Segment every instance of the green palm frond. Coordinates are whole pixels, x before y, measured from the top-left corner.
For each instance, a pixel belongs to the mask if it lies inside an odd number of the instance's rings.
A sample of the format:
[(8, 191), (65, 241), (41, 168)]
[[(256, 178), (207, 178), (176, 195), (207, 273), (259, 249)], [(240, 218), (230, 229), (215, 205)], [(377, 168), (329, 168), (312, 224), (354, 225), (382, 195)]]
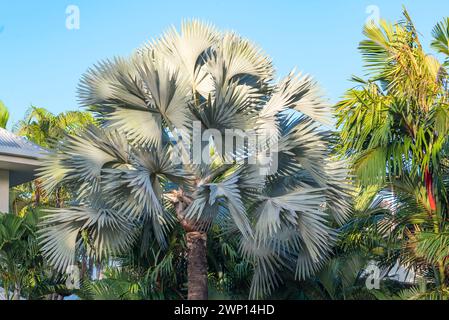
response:
[(422, 232), (417, 235), (415, 240), (416, 242), (416, 254), (420, 257), (424, 258), (431, 263), (436, 264), (440, 261), (446, 261), (446, 257), (449, 256), (449, 233), (436, 233)]
[(106, 279), (108, 280), (96, 281), (83, 281), (80, 291), (81, 291), (81, 297), (85, 299), (106, 301), (111, 300), (137, 300), (139, 297), (132, 295), (132, 288), (133, 284), (125, 280), (120, 279), (116, 279), (112, 280)]
[(432, 288), (429, 288), (425, 281), (425, 279), (421, 279), (418, 285), (402, 290), (396, 294), (390, 294), (382, 292), (383, 291), (373, 290), (371, 293), (379, 300), (449, 300), (449, 291), (446, 289), (441, 290)]
[(83, 130), (90, 125), (94, 125), (95, 121), (93, 117), (89, 112), (77, 111), (71, 111), (65, 112), (55, 115), (44, 108), (33, 106), (27, 110), (24, 119), (19, 121), (13, 128), (14, 132), (45, 148), (52, 148), (60, 142), (66, 134), (76, 134)]
[(3, 213), (0, 217), (0, 248), (12, 241), (20, 238), (25, 230), (21, 228), (25, 220), (15, 215), (9, 214), (5, 214)]
[(390, 60), (390, 54), (393, 49), (392, 45), (396, 39), (396, 36), (399, 26), (394, 26), (382, 19), (379, 26), (372, 24), (366, 24), (363, 31), (367, 39), (360, 42), (359, 49), (362, 53), (365, 63), (366, 68), (369, 70), (375, 71), (377, 76), (381, 76)]
[(1, 100), (0, 101), (0, 127), (5, 129), (9, 119), (9, 112), (7, 108)]
[[(449, 58), (449, 18), (446, 18), (446, 19), (438, 23), (434, 28), (432, 32), (432, 35), (434, 39), (431, 44), (432, 46), (436, 51), (444, 54)], [(448, 60), (445, 61), (448, 62)]]

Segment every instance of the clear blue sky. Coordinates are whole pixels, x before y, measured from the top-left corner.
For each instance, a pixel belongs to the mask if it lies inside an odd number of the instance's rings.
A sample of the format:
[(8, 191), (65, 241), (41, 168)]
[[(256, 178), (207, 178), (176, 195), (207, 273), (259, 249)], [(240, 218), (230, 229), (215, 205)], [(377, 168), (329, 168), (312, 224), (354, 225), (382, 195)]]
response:
[[(278, 76), (283, 76), (294, 67), (312, 75), (319, 81), (330, 100), (334, 103), (351, 84), (348, 80), (352, 74), (362, 75), (361, 61), (357, 46), (362, 37), (362, 27), (369, 14), (365, 11), (369, 5), (377, 5), (382, 18), (393, 20), (400, 19), (402, 4), (406, 5), (422, 35), (423, 42), (428, 45), (432, 28), (436, 22), (449, 15), (449, 0), (410, 1), (382, 0), (309, 1), (287, 0), (258, 1), (244, 0), (178, 0), (153, 1), (149, 0), (48, 0), (44, 1), (18, 0), (0, 0), (0, 98), (10, 109), (13, 123), (22, 118), (26, 110), (32, 104), (43, 107), (55, 112), (78, 108), (76, 97), (76, 87), (82, 73), (98, 60), (118, 55), (128, 55), (147, 40), (158, 36), (170, 25), (178, 26), (183, 18), (199, 18), (212, 23), (222, 29), (232, 29), (258, 43), (272, 58), (278, 70)], [(80, 30), (66, 30), (66, 7), (73, 4), (80, 8)]]

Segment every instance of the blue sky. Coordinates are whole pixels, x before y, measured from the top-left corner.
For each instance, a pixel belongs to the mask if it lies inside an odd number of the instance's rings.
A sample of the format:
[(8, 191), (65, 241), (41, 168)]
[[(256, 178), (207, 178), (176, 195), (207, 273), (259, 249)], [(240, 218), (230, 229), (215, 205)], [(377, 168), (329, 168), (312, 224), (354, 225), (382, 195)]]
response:
[[(9, 107), (12, 116), (11, 125), (22, 117), (31, 104), (44, 107), (55, 113), (78, 108), (76, 97), (76, 87), (81, 76), (87, 68), (99, 60), (117, 55), (128, 55), (146, 41), (158, 36), (170, 25), (178, 26), (183, 19), (197, 18), (213, 23), (221, 29), (231, 29), (256, 42), (273, 58), (279, 77), (285, 75), (294, 67), (312, 75), (318, 80), (331, 101), (335, 102), (351, 84), (348, 80), (352, 74), (362, 75), (362, 63), (356, 46), (362, 38), (362, 27), (369, 15), (366, 11), (369, 5), (378, 6), (381, 18), (396, 20), (401, 16), (402, 4), (406, 5), (422, 35), (422, 40), (427, 47), (431, 39), (430, 33), (436, 22), (449, 14), (449, 0), (410, 1), (382, 0), (309, 1), (287, 0), (264, 1), (238, 0), (178, 0), (155, 1), (151, 0), (48, 0), (44, 1), (18, 0), (12, 1), (0, 0), (0, 99)], [(66, 9), (68, 5), (77, 5), (80, 10), (80, 30), (70, 30), (66, 28)]]

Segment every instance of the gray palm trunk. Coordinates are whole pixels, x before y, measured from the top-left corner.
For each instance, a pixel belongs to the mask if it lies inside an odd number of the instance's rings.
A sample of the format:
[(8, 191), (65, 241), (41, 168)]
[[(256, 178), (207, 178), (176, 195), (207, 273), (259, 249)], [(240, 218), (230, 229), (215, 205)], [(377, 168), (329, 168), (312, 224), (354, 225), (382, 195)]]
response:
[(186, 236), (188, 252), (188, 268), (187, 272), (189, 281), (188, 282), (188, 300), (206, 300), (208, 297), (207, 270), (207, 234), (204, 232), (197, 231), (187, 232)]
[(176, 214), (178, 221), (183, 228), (186, 234), (187, 254), (187, 259), (188, 265), (187, 269), (188, 285), (188, 300), (207, 300), (208, 296), (207, 271), (208, 271), (207, 256), (207, 233), (198, 229), (198, 226), (192, 221), (186, 218), (187, 213), (186, 209), (191, 201), (190, 199), (186, 198), (182, 191), (178, 190), (173, 193), (171, 199), (176, 209)]

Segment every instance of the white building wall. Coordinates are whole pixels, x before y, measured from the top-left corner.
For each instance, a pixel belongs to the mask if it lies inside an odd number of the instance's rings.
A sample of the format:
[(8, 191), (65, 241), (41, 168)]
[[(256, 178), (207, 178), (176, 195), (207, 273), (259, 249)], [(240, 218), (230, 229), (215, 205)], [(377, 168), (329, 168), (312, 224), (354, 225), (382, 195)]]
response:
[(9, 171), (7, 170), (0, 170), (0, 213), (8, 213), (9, 211)]

